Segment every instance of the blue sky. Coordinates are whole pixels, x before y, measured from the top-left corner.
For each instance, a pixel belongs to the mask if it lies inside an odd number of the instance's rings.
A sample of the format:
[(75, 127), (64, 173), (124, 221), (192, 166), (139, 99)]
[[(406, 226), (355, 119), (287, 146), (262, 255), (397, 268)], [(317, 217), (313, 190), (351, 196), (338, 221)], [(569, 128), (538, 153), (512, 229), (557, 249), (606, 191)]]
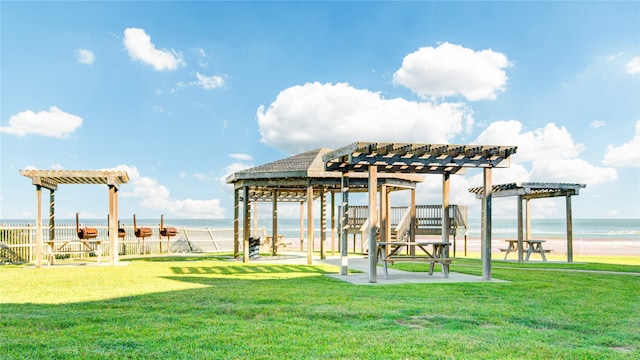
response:
[[(1, 1), (0, 218), (35, 218), (35, 191), (28, 178), (20, 176), (19, 169), (126, 170), (132, 180), (120, 190), (120, 217), (167, 218), (232, 218), (233, 189), (223, 181), (230, 173), (319, 147), (335, 148), (357, 141), (516, 145), (519, 152), (511, 157), (511, 168), (494, 170), (494, 182), (531, 181), (584, 183), (588, 186), (573, 201), (575, 218), (640, 218), (640, 2), (54, 2), (23, 2)], [(56, 215), (71, 219), (77, 211), (85, 218), (106, 218), (108, 198), (106, 187), (62, 185), (56, 193)], [(451, 201), (479, 211), (479, 203), (466, 190), (481, 183), (481, 171), (469, 170), (466, 176), (453, 176)], [(564, 199), (532, 202), (533, 217), (564, 218)], [(439, 176), (430, 176), (418, 188), (418, 203), (439, 203), (441, 193)], [(494, 201), (494, 216), (514, 218), (515, 200), (502, 199)], [(278, 209), (282, 216), (298, 217), (298, 206)], [(403, 203), (404, 194), (391, 199)]]

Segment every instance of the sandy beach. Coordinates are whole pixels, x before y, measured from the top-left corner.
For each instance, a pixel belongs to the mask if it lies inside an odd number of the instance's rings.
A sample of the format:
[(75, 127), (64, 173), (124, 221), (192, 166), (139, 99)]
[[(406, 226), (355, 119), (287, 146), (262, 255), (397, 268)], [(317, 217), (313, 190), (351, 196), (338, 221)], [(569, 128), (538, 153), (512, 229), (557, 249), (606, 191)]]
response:
[[(636, 240), (622, 239), (573, 239), (573, 256), (640, 256), (640, 241)], [(552, 250), (546, 255), (549, 257), (566, 256), (567, 252), (567, 242), (563, 239), (546, 239), (542, 246), (546, 250)], [(507, 247), (507, 243), (504, 238), (492, 238), (492, 252), (496, 258), (504, 258), (504, 253), (499, 250)], [(479, 254), (481, 250), (479, 238), (468, 238), (466, 242), (467, 253)], [(464, 255), (465, 243), (464, 238), (456, 238), (456, 256)], [(287, 250), (300, 251), (300, 244), (298, 239), (287, 239)], [(325, 245), (325, 251), (331, 252), (331, 238), (327, 238)], [(349, 251), (353, 251), (353, 237), (349, 238)], [(359, 236), (356, 240), (356, 249), (360, 249), (361, 243)], [(315, 247), (316, 251), (320, 249), (320, 241), (316, 238)], [(337, 239), (336, 238), (335, 249), (335, 253), (339, 252)], [(537, 260), (540, 255), (534, 254), (531, 259)], [(514, 254), (510, 254), (509, 257), (514, 257)], [(434, 238), (429, 238), (429, 240), (434, 240)]]

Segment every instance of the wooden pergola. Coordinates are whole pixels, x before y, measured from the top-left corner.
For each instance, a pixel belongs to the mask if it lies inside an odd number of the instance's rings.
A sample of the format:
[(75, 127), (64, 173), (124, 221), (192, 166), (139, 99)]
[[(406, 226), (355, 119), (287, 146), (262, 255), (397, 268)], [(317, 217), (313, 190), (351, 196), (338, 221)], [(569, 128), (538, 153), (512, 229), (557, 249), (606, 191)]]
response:
[[(304, 202), (307, 206), (307, 263), (311, 265), (314, 243), (313, 201), (320, 198), (320, 223), (322, 228), (320, 232), (321, 257), (324, 257), (324, 252), (326, 213), (326, 194), (331, 193), (331, 223), (334, 224), (335, 192), (345, 191), (342, 184), (344, 177), (338, 172), (325, 170), (323, 156), (332, 150), (320, 148), (235, 173), (226, 178), (226, 182), (234, 185), (234, 255), (239, 258), (239, 236), (240, 206), (242, 202), (243, 236), (243, 262), (249, 262), (248, 254), (251, 212), (250, 202), (273, 202), (272, 219), (272, 242), (277, 238), (277, 204), (281, 202), (300, 202), (301, 214), (304, 209)], [(388, 174), (377, 179), (373, 187), (383, 187), (387, 192), (404, 189), (411, 189), (414, 193), (416, 184), (423, 181), (423, 176), (406, 173), (404, 174)], [(367, 191), (370, 183), (365, 174), (354, 174), (351, 179), (350, 191)], [(345, 237), (342, 244), (346, 244)], [(274, 253), (276, 248), (272, 246)], [(348, 210), (344, 207), (343, 212)], [(301, 219), (301, 229), (303, 224)]]
[(484, 172), (484, 183), (481, 194), (483, 199), (482, 212), (482, 246), (483, 280), (491, 280), (491, 232), (492, 168), (509, 167), (509, 157), (516, 152), (517, 146), (464, 145), (356, 142), (326, 154), (322, 157), (327, 171), (339, 171), (342, 175), (342, 201), (343, 213), (341, 224), (343, 229), (341, 234), (342, 244), (343, 269), (342, 274), (346, 275), (344, 263), (347, 255), (346, 240), (347, 234), (345, 230), (347, 221), (345, 208), (348, 208), (348, 191), (352, 173), (368, 173), (369, 191), (370, 230), (368, 242), (369, 248), (369, 282), (373, 283), (377, 282), (376, 267), (376, 234), (378, 229), (376, 195), (379, 173), (384, 174), (441, 174), (443, 178), (443, 206), (442, 233), (443, 241), (449, 242), (449, 217), (443, 215), (449, 213), (450, 174), (464, 174), (467, 168), (481, 168)]
[[(572, 209), (571, 196), (579, 195), (579, 188), (586, 188), (586, 184), (570, 183), (525, 182), (517, 182), (492, 186), (492, 192), (494, 197), (500, 197), (517, 196), (517, 220), (518, 242), (518, 262), (523, 262), (523, 240), (529, 240), (531, 235), (530, 222), (530, 200), (535, 199), (558, 197), (566, 197), (566, 203), (565, 207), (566, 219), (567, 257), (567, 262), (573, 262), (573, 240)], [(482, 199), (484, 189), (480, 187), (469, 188), (469, 192), (474, 193), (478, 199)], [(523, 226), (523, 216), (527, 225)], [(523, 215), (523, 199), (525, 203)]]
[(36, 186), (36, 267), (41, 267), (43, 258), (42, 249), (43, 242), (42, 235), (42, 187), (50, 190), (49, 219), (50, 241), (54, 241), (55, 219), (55, 194), (60, 184), (95, 184), (108, 186), (109, 200), (109, 222), (108, 227), (109, 239), (110, 259), (111, 265), (116, 265), (118, 261), (118, 236), (118, 200), (117, 193), (121, 184), (129, 182), (129, 175), (124, 171), (104, 171), (100, 170), (94, 171), (54, 170), (20, 170), (20, 174), (24, 176), (32, 179), (32, 184)]

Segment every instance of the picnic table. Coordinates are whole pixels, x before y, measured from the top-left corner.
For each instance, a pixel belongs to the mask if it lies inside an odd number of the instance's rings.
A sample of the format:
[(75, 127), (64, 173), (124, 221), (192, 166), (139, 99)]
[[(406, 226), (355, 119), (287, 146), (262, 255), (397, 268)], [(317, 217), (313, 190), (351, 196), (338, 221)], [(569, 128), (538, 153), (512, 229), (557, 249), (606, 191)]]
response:
[[(448, 257), (450, 243), (439, 241), (425, 241), (407, 242), (391, 241), (389, 242), (377, 242), (377, 257), (383, 262), (383, 266), (386, 278), (388, 278), (388, 271), (387, 264), (399, 261), (423, 261), (430, 262), (429, 275), (433, 275), (435, 263), (442, 264), (442, 271), (445, 277), (448, 278), (449, 270), (449, 264), (455, 259)], [(413, 251), (411, 255), (400, 255), (400, 250), (404, 248), (409, 249), (410, 246), (421, 250), (425, 254), (415, 255)]]
[[(535, 253), (539, 253), (541, 256), (543, 261), (547, 261), (545, 254), (551, 251), (543, 249), (542, 244), (547, 240), (532, 239), (527, 240), (523, 240), (524, 247), (523, 252), (526, 252), (526, 256), (525, 261), (529, 261), (531, 254)], [(518, 252), (518, 239), (507, 239), (506, 242), (508, 242), (508, 247), (500, 249), (503, 252), (505, 252), (505, 256), (504, 260), (507, 260), (507, 256), (512, 252)]]

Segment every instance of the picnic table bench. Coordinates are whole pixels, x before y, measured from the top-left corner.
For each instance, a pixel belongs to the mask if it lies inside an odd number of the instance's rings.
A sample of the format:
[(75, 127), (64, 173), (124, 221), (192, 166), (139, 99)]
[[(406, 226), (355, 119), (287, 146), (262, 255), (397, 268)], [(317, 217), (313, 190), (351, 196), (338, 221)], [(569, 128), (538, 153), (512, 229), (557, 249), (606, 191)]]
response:
[[(531, 239), (527, 240), (523, 240), (524, 247), (523, 252), (526, 252), (526, 257), (525, 261), (529, 261), (531, 254), (535, 253), (539, 253), (541, 256), (543, 261), (547, 261), (545, 254), (551, 252), (550, 250), (543, 249), (542, 245), (546, 240)], [(499, 249), (501, 252), (505, 252), (504, 260), (507, 260), (507, 256), (512, 252), (518, 252), (518, 239), (507, 239), (508, 247)]]
[[(69, 254), (77, 254), (93, 252), (97, 255), (97, 263), (101, 265), (102, 251), (102, 241), (98, 239), (91, 239), (93, 240), (53, 241), (49, 240), (44, 242), (47, 246), (45, 252), (45, 254), (49, 256), (50, 265), (54, 265), (56, 255)], [(76, 245), (81, 244), (81, 249), (71, 249), (66, 246), (69, 245)], [(91, 248), (91, 244), (95, 244), (95, 248)]]
[[(388, 264), (401, 261), (418, 262), (426, 262), (430, 263), (429, 271), (429, 275), (433, 275), (435, 263), (441, 264), (444, 277), (448, 279), (449, 267), (454, 258), (448, 257), (450, 243), (439, 241), (428, 241), (406, 242), (390, 241), (392, 242), (378, 242), (377, 257), (382, 261), (386, 279), (388, 276)], [(406, 247), (408, 249), (413, 246), (423, 251), (425, 255), (399, 255), (401, 249)]]

